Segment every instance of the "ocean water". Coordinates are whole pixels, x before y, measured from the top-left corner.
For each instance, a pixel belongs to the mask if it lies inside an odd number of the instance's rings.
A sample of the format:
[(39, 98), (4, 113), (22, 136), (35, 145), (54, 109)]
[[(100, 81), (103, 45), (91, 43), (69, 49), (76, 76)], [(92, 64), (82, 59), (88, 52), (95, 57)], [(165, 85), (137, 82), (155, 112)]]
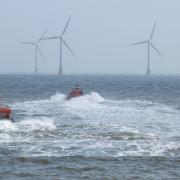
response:
[[(102, 75), (66, 75), (62, 76), (38, 75), (0, 75), (0, 96), (13, 110), (14, 123), (4, 121), (0, 121), (0, 180), (16, 179), (21, 180), (27, 179), (50, 180), (73, 180), (90, 179), (94, 180), (131, 179), (180, 179), (180, 76), (152, 76), (148, 77), (144, 76)], [(84, 88), (85, 95), (68, 101), (66, 99), (66, 95), (69, 91), (77, 82)]]

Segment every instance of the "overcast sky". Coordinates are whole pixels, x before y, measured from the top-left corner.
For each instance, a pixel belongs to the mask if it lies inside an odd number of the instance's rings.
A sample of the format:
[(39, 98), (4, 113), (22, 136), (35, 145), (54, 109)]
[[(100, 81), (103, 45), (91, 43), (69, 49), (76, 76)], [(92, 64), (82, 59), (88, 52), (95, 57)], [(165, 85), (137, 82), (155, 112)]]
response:
[[(0, 72), (4, 73), (11, 72), (15, 73), (22, 72), (32, 73), (34, 69), (34, 47), (18, 43), (21, 41), (32, 41), (38, 39), (45, 30), (48, 29), (47, 36), (55, 35), (59, 35), (63, 29), (69, 15), (72, 14), (70, 24), (64, 37), (76, 54), (78, 58), (74, 58), (64, 46), (63, 57), (64, 73), (75, 73), (145, 73), (147, 61), (147, 45), (141, 45), (134, 47), (127, 46), (134, 42), (148, 39), (152, 30), (155, 20), (158, 22), (152, 42), (154, 43), (165, 58), (163, 59), (155, 52), (151, 50), (151, 69), (153, 73), (180, 73), (180, 0), (28, 0), (1, 0), (0, 9)], [(45, 73), (55, 73), (58, 71), (59, 59), (59, 40), (41, 41), (40, 47), (45, 57), (45, 62), (39, 58), (39, 71)]]

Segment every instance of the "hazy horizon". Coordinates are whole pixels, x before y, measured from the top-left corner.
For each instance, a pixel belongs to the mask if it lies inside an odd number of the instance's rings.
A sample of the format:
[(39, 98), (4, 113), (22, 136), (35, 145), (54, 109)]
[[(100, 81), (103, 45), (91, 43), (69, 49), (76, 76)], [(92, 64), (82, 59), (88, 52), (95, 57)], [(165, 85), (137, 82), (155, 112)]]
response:
[[(0, 14), (1, 25), (0, 36), (0, 60), (1, 64), (0, 69), (1, 74), (11, 74), (32, 73), (34, 70), (34, 47), (21, 44), (20, 41), (33, 41), (39, 38), (46, 29), (48, 29), (47, 36), (55, 36), (60, 35), (70, 14), (73, 14), (65, 35), (65, 39), (77, 55), (75, 59), (64, 46), (63, 51), (63, 66), (65, 74), (145, 74), (147, 61), (147, 47), (143, 45), (132, 47), (127, 46), (131, 43), (148, 39), (151, 33), (155, 21), (157, 20), (157, 26), (152, 41), (163, 55), (166, 58), (162, 59), (156, 52), (151, 51), (151, 70), (153, 74), (180, 74), (180, 55), (178, 47), (180, 43), (178, 35), (180, 28), (180, 24), (177, 23), (180, 16), (178, 9), (180, 2), (176, 0), (169, 1), (157, 0), (148, 1), (140, 0), (133, 1), (128, 0), (124, 1), (120, 0), (107, 1), (99, 0), (98, 2), (94, 0), (76, 0), (76, 2), (69, 0), (61, 0), (47, 1), (39, 0), (38, 2), (34, 0), (26, 2), (22, 0), (12, 1), (8, 0), (2, 2)], [(44, 41), (40, 43), (40, 47), (45, 57), (45, 61), (39, 60), (38, 65), (40, 74), (55, 74), (58, 72), (59, 60), (59, 44), (58, 40), (53, 40), (49, 41)]]

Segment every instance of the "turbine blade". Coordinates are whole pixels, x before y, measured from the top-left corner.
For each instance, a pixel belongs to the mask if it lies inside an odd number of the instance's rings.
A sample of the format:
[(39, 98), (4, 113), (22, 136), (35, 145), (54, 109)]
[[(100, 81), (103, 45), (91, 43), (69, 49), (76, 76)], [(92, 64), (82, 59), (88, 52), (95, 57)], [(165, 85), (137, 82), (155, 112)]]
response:
[(151, 43), (150, 42), (151, 47), (161, 56), (162, 59), (163, 57), (163, 56), (155, 46)]
[(39, 43), (42, 39), (43, 39), (47, 32), (47, 29), (41, 36), (38, 40)]
[(44, 56), (41, 50), (37, 44), (36, 46), (38, 51), (40, 55), (42, 60), (45, 60)]
[(50, 37), (43, 38), (40, 40), (44, 40), (55, 39), (59, 39), (61, 37), (57, 36), (54, 36)]
[(37, 44), (33, 42), (23, 41), (19, 43), (28, 44), (35, 45)]
[(132, 46), (136, 45), (148, 43), (147, 41), (141, 41), (139, 42), (133, 43), (128, 46)]
[(69, 48), (69, 50), (72, 54), (72, 55), (76, 57), (75, 53), (74, 53), (70, 47), (64, 39), (62, 39), (62, 40), (64, 44), (67, 48), (68, 50)]
[(149, 41), (150, 40), (151, 40), (154, 34), (157, 23), (156, 21), (155, 23), (151, 33)]
[(71, 18), (71, 14), (62, 32), (61, 36), (63, 36), (64, 35), (66, 31)]

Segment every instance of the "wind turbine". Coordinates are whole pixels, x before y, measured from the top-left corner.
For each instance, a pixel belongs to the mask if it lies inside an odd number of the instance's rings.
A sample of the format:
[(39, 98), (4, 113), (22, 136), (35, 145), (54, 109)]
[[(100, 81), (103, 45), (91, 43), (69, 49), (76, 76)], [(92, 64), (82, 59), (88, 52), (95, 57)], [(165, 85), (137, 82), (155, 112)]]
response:
[[(44, 58), (44, 57), (42, 53), (40, 47), (39, 49), (39, 44), (40, 40), (36, 40), (38, 41), (25, 41), (21, 42), (21, 43), (34, 46), (35, 48), (35, 70), (34, 71), (37, 75), (38, 71), (38, 52), (43, 60)], [(42, 38), (45, 36), (46, 32), (44, 32), (41, 37)]]
[(155, 30), (157, 23), (156, 21), (155, 23), (149, 38), (148, 40), (137, 42), (129, 45), (131, 45), (131, 46), (143, 44), (147, 44), (148, 51), (148, 55), (147, 68), (147, 75), (150, 75), (150, 71), (151, 73), (150, 68), (150, 49), (153, 48), (161, 57), (162, 58), (164, 57), (162, 55), (152, 42), (152, 40)]
[(71, 17), (70, 15), (69, 19), (68, 19), (66, 24), (62, 32), (59, 36), (53, 36), (39, 39), (42, 40), (47, 40), (54, 39), (58, 39), (60, 43), (60, 54), (59, 69), (59, 75), (62, 75), (63, 71), (62, 62), (62, 49), (64, 44), (69, 51), (70, 51), (73, 56), (75, 56), (75, 54), (72, 50), (68, 44), (64, 39), (64, 35), (65, 35), (67, 28), (71, 18)]

